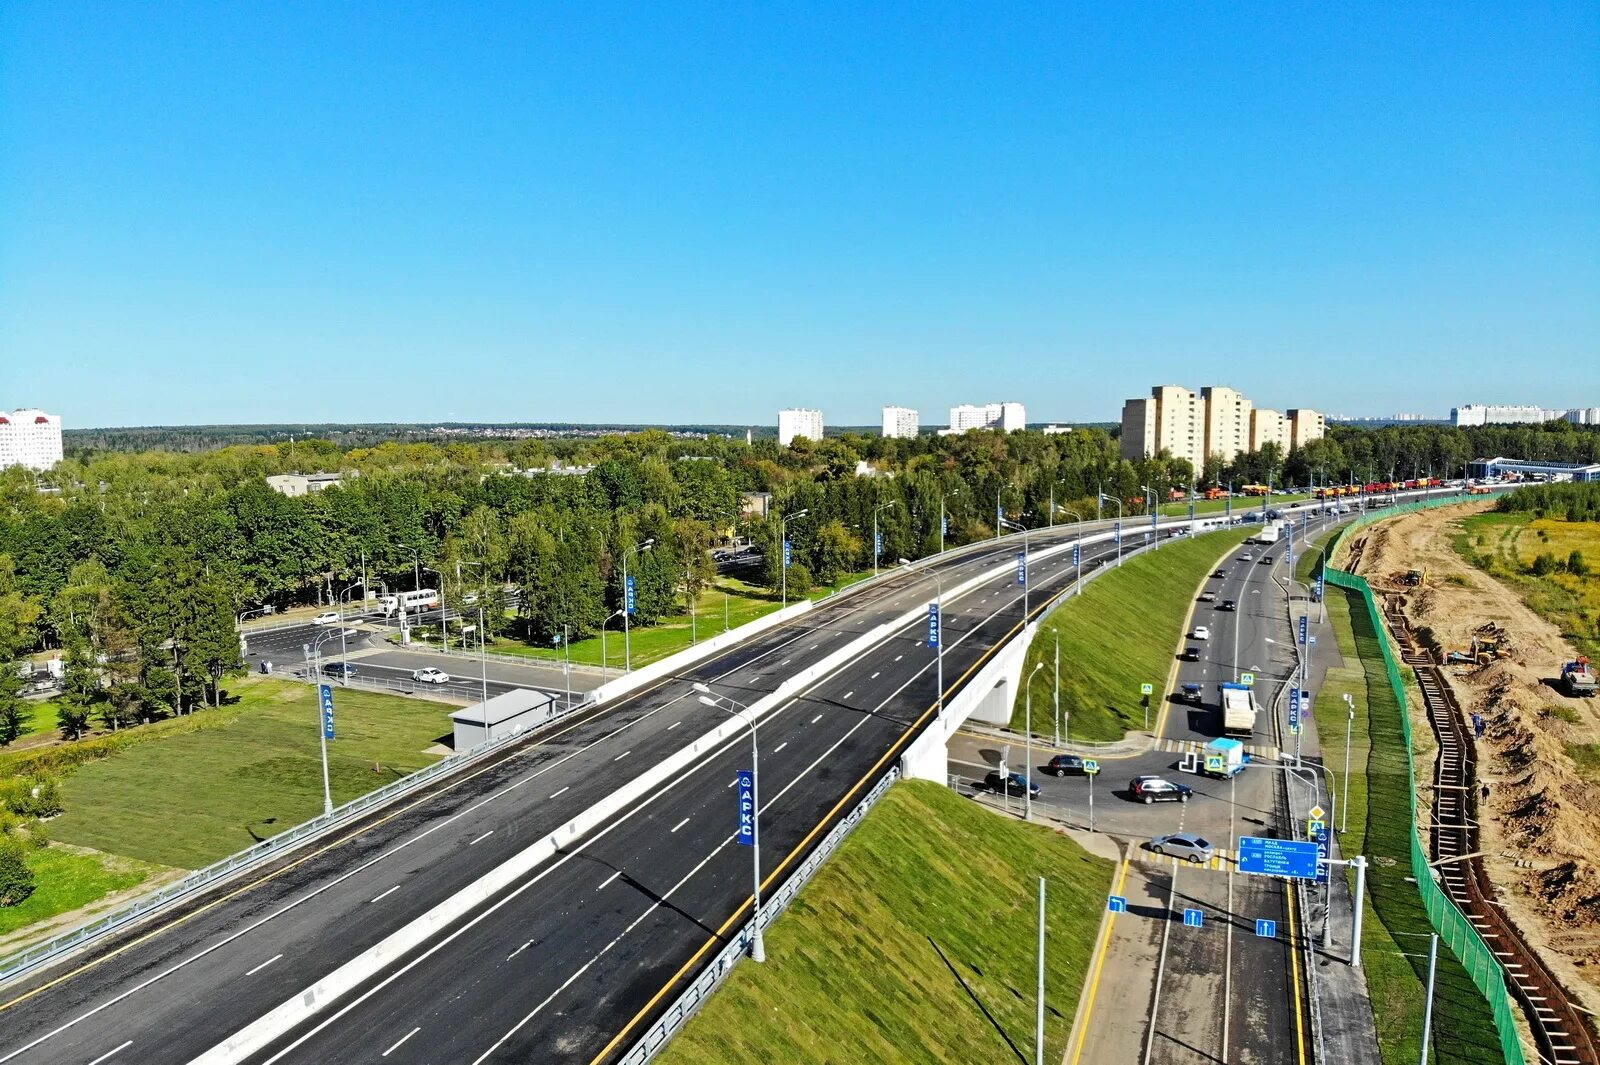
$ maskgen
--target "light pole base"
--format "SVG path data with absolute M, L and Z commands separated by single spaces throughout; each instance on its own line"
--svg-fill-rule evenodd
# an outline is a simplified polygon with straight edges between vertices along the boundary
M 763 933 L 758 925 L 753 932 L 750 950 L 750 958 L 757 963 L 764 963 L 766 956 Z

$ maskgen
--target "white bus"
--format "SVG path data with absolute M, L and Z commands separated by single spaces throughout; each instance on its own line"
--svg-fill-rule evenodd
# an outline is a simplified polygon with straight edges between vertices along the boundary
M 384 596 L 380 601 L 384 613 L 387 617 L 403 609 L 408 615 L 423 610 L 437 609 L 440 605 L 440 597 L 437 590 L 429 588 L 400 592 Z

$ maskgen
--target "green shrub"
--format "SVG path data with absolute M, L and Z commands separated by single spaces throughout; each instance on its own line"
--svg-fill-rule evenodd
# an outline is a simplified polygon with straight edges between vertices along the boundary
M 1574 549 L 1570 554 L 1567 563 L 1567 572 L 1580 577 L 1586 577 L 1589 573 L 1589 569 L 1582 551 Z
M 1536 576 L 1546 576 L 1558 571 L 1562 567 L 1554 555 L 1548 552 L 1543 552 L 1536 556 L 1530 568 L 1530 572 Z
M 33 893 L 35 886 L 34 874 L 26 863 L 22 848 L 15 843 L 0 844 L 0 907 L 18 905 Z

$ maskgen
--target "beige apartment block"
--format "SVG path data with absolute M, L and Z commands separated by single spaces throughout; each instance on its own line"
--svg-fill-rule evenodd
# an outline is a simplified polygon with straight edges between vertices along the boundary
M 1253 403 L 1236 390 L 1225 386 L 1209 386 L 1202 389 L 1204 408 L 1204 449 L 1207 456 L 1219 457 L 1223 462 L 1230 462 L 1239 453 L 1251 450 L 1251 438 Z
M 1326 420 L 1324 415 L 1314 410 L 1303 408 L 1289 409 L 1287 415 L 1289 426 L 1290 450 L 1300 449 L 1313 440 L 1322 439 L 1326 434 Z
M 1122 454 L 1131 461 L 1138 461 L 1165 451 L 1175 458 L 1187 459 L 1197 470 L 1203 461 L 1203 425 L 1199 395 L 1179 386 L 1168 385 L 1154 387 L 1149 399 L 1131 399 L 1125 402 L 1122 417 Z
M 1263 408 L 1255 408 L 1252 413 L 1249 451 L 1258 451 L 1268 443 L 1277 444 L 1285 454 L 1289 449 L 1289 421 L 1284 415 L 1276 411 Z

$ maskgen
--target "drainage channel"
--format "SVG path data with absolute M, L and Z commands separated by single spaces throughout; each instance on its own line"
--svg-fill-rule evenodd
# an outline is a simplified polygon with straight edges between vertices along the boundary
M 1594 1034 L 1557 980 L 1505 915 L 1479 849 L 1476 814 L 1476 749 L 1471 730 L 1438 664 L 1412 634 L 1403 611 L 1403 597 L 1386 596 L 1385 618 L 1402 652 L 1402 660 L 1415 673 L 1439 748 L 1433 780 L 1434 798 L 1430 837 L 1433 864 L 1444 890 L 1488 945 L 1499 962 L 1530 1026 L 1541 1060 L 1558 1065 L 1600 1065 Z

